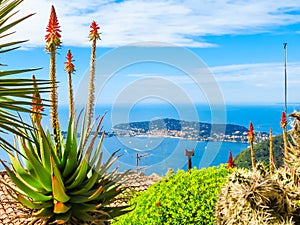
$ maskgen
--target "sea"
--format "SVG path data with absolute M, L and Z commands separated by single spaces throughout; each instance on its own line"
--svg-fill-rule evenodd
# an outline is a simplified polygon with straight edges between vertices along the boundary
M 117 154 L 122 155 L 114 165 L 119 171 L 132 170 L 145 173 L 147 175 L 154 173 L 163 175 L 170 169 L 176 171 L 180 169 L 187 170 L 188 157 L 185 154 L 185 150 L 190 150 L 194 149 L 194 156 L 191 158 L 193 167 L 202 168 L 222 164 L 227 162 L 231 150 L 234 157 L 248 147 L 249 143 L 227 142 L 202 142 L 177 138 L 165 137 L 149 137 L 145 136 L 141 137 L 122 137 L 114 136 L 110 137 L 106 136 L 103 143 L 102 148 L 105 161 L 114 152 L 118 150 Z M 234 124 L 249 127 L 249 122 L 253 123 L 255 131 L 269 132 L 271 127 L 274 135 L 281 134 L 282 130 L 280 126 L 281 115 L 284 108 L 282 104 L 274 104 L 270 105 L 256 104 L 247 105 L 243 104 L 234 104 L 223 106 L 213 106 L 206 104 L 187 105 L 183 104 L 179 105 L 169 104 L 136 104 L 132 105 L 98 105 L 95 109 L 95 116 L 100 116 L 105 115 L 102 125 L 104 131 L 109 132 L 113 132 L 112 127 L 117 124 L 122 123 L 145 121 L 152 121 L 158 119 L 169 118 L 190 121 L 195 121 L 211 123 L 219 123 Z M 59 105 L 59 116 L 61 129 L 67 131 L 69 112 L 68 106 Z M 50 127 L 49 111 L 45 111 L 46 116 L 43 116 L 43 127 Z M 287 110 L 288 114 L 299 109 L 299 104 L 289 104 Z M 8 161 L 8 155 L 3 149 L 0 153 L 0 158 Z M 82 111 L 85 107 L 75 107 L 77 114 Z M 288 121 L 292 124 L 292 119 Z

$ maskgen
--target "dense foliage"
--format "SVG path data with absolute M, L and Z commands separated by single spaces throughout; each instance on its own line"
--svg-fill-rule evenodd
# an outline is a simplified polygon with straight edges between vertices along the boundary
M 112 223 L 116 225 L 124 224 L 129 225 L 166 224 L 164 225 L 201 224 L 205 225 L 214 224 L 215 219 L 214 217 L 215 205 L 222 186 L 226 183 L 228 172 L 223 165 L 216 167 L 211 167 L 199 170 L 195 168 L 187 172 L 180 170 L 175 174 L 156 183 L 146 191 L 133 198 L 130 203 L 134 205 L 135 209 L 131 212 L 118 218 L 118 219 Z
M 255 158 L 257 162 L 261 162 L 264 163 L 269 164 L 269 147 L 270 145 L 269 140 L 267 140 L 254 145 L 255 153 Z M 273 137 L 273 152 L 275 160 L 276 167 L 278 167 L 283 164 L 283 159 L 282 161 L 283 155 L 283 149 L 284 147 L 282 135 L 278 135 L 280 136 Z M 250 168 L 251 168 L 250 148 L 247 148 L 247 149 L 238 154 L 235 158 L 234 161 L 237 167 Z

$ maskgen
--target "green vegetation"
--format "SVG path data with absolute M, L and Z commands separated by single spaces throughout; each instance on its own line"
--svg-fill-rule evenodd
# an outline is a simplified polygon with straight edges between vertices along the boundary
M 288 142 L 286 137 L 283 145 L 282 135 L 273 139 L 274 153 L 277 168 L 271 170 L 266 165 L 269 161 L 269 140 L 253 146 L 254 139 L 253 126 L 248 134 L 252 155 L 249 148 L 238 156 L 234 163 L 230 157 L 228 168 L 236 164 L 241 167 L 254 167 L 250 169 L 226 169 L 225 165 L 198 170 L 195 168 L 187 172 L 181 170 L 174 174 L 170 174 L 144 192 L 138 193 L 129 201 L 130 206 L 111 205 L 126 191 L 119 183 L 127 173 L 118 174 L 116 170 L 108 171 L 117 159 L 116 152 L 105 162 L 102 161 L 101 147 L 104 136 L 104 131 L 98 143 L 96 141 L 101 130 L 102 117 L 94 122 L 94 85 L 96 46 L 96 40 L 100 39 L 98 24 L 93 20 L 89 37 L 92 42 L 89 95 L 87 114 L 83 118 L 79 115 L 75 118 L 71 74 L 75 71 L 71 51 L 67 55 L 66 71 L 69 75 L 70 113 L 68 130 L 66 138 L 61 134 L 58 113 L 56 70 L 56 51 L 61 45 L 61 31 L 53 5 L 46 35 L 46 49 L 50 54 L 50 82 L 33 79 L 16 79 L 3 77 L 35 70 L 33 69 L 0 71 L 0 85 L 2 90 L 0 97 L 0 132 L 9 131 L 16 135 L 15 147 L 0 137 L 0 146 L 10 153 L 10 163 L 0 160 L 14 184 L 7 183 L 3 180 L 0 181 L 10 189 L 9 194 L 23 206 L 31 210 L 33 218 L 31 224 L 38 221 L 44 224 L 93 224 L 111 220 L 113 224 L 132 225 L 162 224 L 166 225 L 211 224 L 261 224 L 300 224 L 300 192 L 299 188 L 300 178 L 300 113 L 292 113 L 296 123 L 290 134 L 292 138 Z M 8 22 L 16 14 L 12 11 L 23 1 L 0 0 L 0 38 L 11 35 L 10 28 L 32 15 L 26 16 L 13 22 Z M 43 128 L 41 123 L 44 106 L 39 93 L 48 90 L 38 86 L 42 84 L 50 84 L 50 104 L 52 132 Z M 22 41 L 0 44 L 0 53 L 14 50 Z M 31 112 L 31 124 L 27 124 L 10 112 Z M 279 167 L 277 161 L 281 163 L 283 149 L 285 150 L 284 167 Z M 255 159 L 266 164 L 256 164 Z M 286 126 L 286 120 L 282 120 L 281 124 Z M 23 106 L 32 106 L 30 111 Z
M 228 174 L 228 170 L 226 170 L 224 165 L 217 167 L 211 167 L 199 170 L 195 168 L 187 172 L 180 170 L 175 174 L 156 183 L 147 190 L 136 196 L 129 202 L 134 205 L 134 210 L 127 214 L 117 218 L 113 223 L 115 225 L 140 225 L 155 224 L 174 225 L 201 224 L 205 225 L 214 224 L 214 210 L 217 199 L 222 187 L 226 182 Z
M 270 145 L 269 140 L 265 140 L 267 141 L 264 141 L 254 145 L 255 158 L 257 162 L 261 162 L 267 164 L 269 164 L 269 147 Z M 283 165 L 283 159 L 282 161 L 283 155 L 283 151 L 284 145 L 282 135 L 278 135 L 278 136 L 273 137 L 273 153 L 276 167 Z M 235 158 L 234 161 L 237 167 L 247 168 L 251 168 L 251 159 L 250 148 L 247 148 L 247 149 L 238 154 Z

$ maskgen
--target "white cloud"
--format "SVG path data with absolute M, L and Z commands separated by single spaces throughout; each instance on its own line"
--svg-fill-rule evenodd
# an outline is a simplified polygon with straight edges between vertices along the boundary
M 214 43 L 207 43 L 204 36 L 211 35 L 238 34 L 252 34 L 270 31 L 276 27 L 283 26 L 300 22 L 300 14 L 290 13 L 300 10 L 300 2 L 293 0 L 288 0 L 284 1 L 272 0 L 265 1 L 257 0 L 251 0 L 247 1 L 241 0 L 232 1 L 226 0 L 220 0 L 216 1 L 210 0 L 170 0 L 166 1 L 158 0 L 137 0 L 125 1 L 118 3 L 108 0 L 93 0 L 85 1 L 81 0 L 67 1 L 32 0 L 21 3 L 21 14 L 26 14 L 34 12 L 38 14 L 24 22 L 15 30 L 19 31 L 14 35 L 16 39 L 31 39 L 27 46 L 40 46 L 44 45 L 44 41 L 45 29 L 48 22 L 51 3 L 55 6 L 63 33 L 62 38 L 64 45 L 75 46 L 88 46 L 88 40 L 89 24 L 94 20 L 98 22 L 101 27 L 102 37 L 101 46 L 113 47 L 135 42 L 152 41 L 166 42 L 183 46 L 196 47 L 203 47 L 214 46 Z
M 122 101 L 131 101 L 138 96 L 155 98 L 159 97 L 163 97 L 165 93 L 169 93 L 173 103 L 182 103 L 187 99 L 192 102 L 207 102 L 206 97 L 213 95 L 210 90 L 216 90 L 217 86 L 220 88 L 224 98 L 227 103 L 275 103 L 283 101 L 284 89 L 284 64 L 275 62 L 277 63 L 243 64 L 219 66 L 209 68 L 217 82 L 210 81 L 203 79 L 198 83 L 188 75 L 183 73 L 148 73 L 132 73 L 117 75 L 104 85 L 104 91 L 101 93 L 109 93 L 109 96 L 105 96 L 100 97 L 101 101 L 105 99 L 114 103 L 113 99 L 123 97 Z M 287 75 L 288 73 L 288 96 L 289 102 L 299 102 L 300 68 L 300 62 L 288 62 Z M 200 68 L 199 76 L 202 76 L 201 71 L 204 69 Z
M 283 63 L 261 63 L 257 64 L 245 64 L 221 66 L 210 68 L 214 74 L 223 92 L 225 99 L 229 102 L 271 102 L 271 103 L 283 101 L 284 87 L 284 67 Z M 294 102 L 299 102 L 299 95 L 298 93 L 300 81 L 300 62 L 290 62 L 287 67 L 288 89 L 288 100 Z

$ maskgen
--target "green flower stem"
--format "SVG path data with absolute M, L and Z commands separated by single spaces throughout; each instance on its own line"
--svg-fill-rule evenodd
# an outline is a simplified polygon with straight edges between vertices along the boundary
M 73 95 L 72 80 L 72 73 L 70 72 L 68 72 L 68 81 L 69 97 L 69 111 L 70 109 L 69 115 L 70 113 L 70 118 L 74 118 L 74 106 Z
M 270 145 L 269 152 L 270 155 L 269 158 L 270 172 L 273 173 L 275 168 L 274 162 L 273 151 L 273 139 L 272 132 L 272 128 L 270 128 L 270 137 L 269 141 Z
M 256 167 L 255 156 L 253 142 L 252 140 L 250 143 L 251 156 L 252 168 L 255 169 Z
M 93 39 L 92 46 L 92 50 L 90 66 L 90 77 L 89 88 L 88 107 L 88 118 L 87 127 L 89 128 L 94 115 L 95 96 L 94 95 L 95 89 L 94 85 L 95 77 L 95 67 L 96 49 L 96 39 Z
M 51 119 L 51 124 L 53 129 L 54 137 L 55 142 L 58 147 L 59 143 L 59 136 L 60 128 L 58 116 L 58 100 L 57 95 L 56 76 L 56 48 L 55 48 L 51 51 L 50 52 L 50 73 L 49 75 L 51 83 L 51 90 L 50 94 L 51 108 L 51 113 L 50 111 Z

